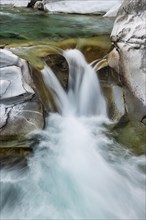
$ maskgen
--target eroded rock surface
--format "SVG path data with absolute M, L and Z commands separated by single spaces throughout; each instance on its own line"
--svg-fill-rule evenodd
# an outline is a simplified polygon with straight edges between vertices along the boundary
M 6 140 L 17 137 L 23 136 L 32 131 L 36 129 L 43 128 L 44 124 L 43 111 L 42 105 L 39 100 L 37 96 L 32 88 L 33 84 L 32 80 L 29 74 L 28 66 L 26 62 L 18 57 L 8 50 L 4 49 L 1 49 L 0 52 L 0 92 L 0 140 Z
M 120 80 L 124 88 L 124 94 L 128 112 L 131 117 L 141 121 L 146 114 L 146 61 L 145 57 L 146 53 L 146 44 L 145 46 L 146 38 L 146 27 L 145 23 L 146 13 L 146 5 L 144 0 L 125 0 L 120 8 L 111 34 L 111 38 L 113 43 L 115 47 L 118 52 L 118 57 L 117 55 L 115 64 L 110 55 L 110 60 L 109 65 L 116 69 L 119 73 Z

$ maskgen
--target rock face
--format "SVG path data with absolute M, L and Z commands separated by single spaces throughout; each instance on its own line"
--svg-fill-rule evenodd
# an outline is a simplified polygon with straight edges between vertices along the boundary
M 140 121 L 145 118 L 146 112 L 146 93 L 145 95 L 146 89 L 146 62 L 145 58 L 146 52 L 146 48 L 145 44 L 146 38 L 146 27 L 145 23 L 146 13 L 146 7 L 145 0 L 125 0 L 119 10 L 118 15 L 115 21 L 113 29 L 111 34 L 111 38 L 115 48 L 118 52 L 112 51 L 110 55 L 109 65 L 117 71 L 119 72 L 119 76 L 122 84 L 124 88 L 124 92 L 125 100 L 128 112 L 130 117 L 134 118 Z
M 29 74 L 28 66 L 26 62 L 18 57 L 8 50 L 4 49 L 1 49 L 0 52 L 0 92 L 0 140 L 7 140 L 16 137 L 23 136 L 32 131 L 39 128 L 43 128 L 44 125 L 43 112 L 42 106 L 33 89 L 32 88 L 33 83 Z

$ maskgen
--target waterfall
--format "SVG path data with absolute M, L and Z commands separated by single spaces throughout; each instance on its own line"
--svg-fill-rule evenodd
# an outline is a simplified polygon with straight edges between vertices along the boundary
M 63 53 L 69 65 L 69 78 L 68 93 L 66 94 L 61 87 L 57 79 L 50 68 L 46 66 L 42 71 L 44 81 L 51 90 L 57 105 L 59 113 L 52 113 L 46 120 L 46 127 L 44 131 L 34 131 L 28 138 L 30 144 L 34 151 L 34 154 L 28 158 L 28 166 L 26 169 L 19 167 L 8 169 L 2 169 L 0 175 L 0 196 L 1 220 L 50 220 L 54 219 L 61 220 L 78 219 L 83 220 L 88 219 L 93 220 L 124 220 L 122 219 L 132 220 L 145 219 L 145 156 L 135 156 L 106 135 L 107 131 L 104 124 L 109 122 L 106 113 L 106 107 L 104 98 L 102 94 L 96 74 L 94 70 L 86 61 L 83 55 L 77 50 L 68 50 Z
M 73 106 L 75 106 L 77 115 L 79 116 L 83 115 L 86 116 L 101 115 L 106 116 L 106 104 L 103 95 L 102 95 L 99 83 L 96 72 L 86 61 L 82 53 L 76 49 L 72 50 L 68 50 L 64 52 L 64 55 L 69 65 L 69 85 L 68 98 Z
M 68 95 L 66 94 L 61 86 L 58 81 L 55 75 L 50 68 L 46 65 L 42 71 L 41 71 L 46 85 L 52 92 L 58 107 L 58 111 L 63 115 L 70 114 L 71 112 L 78 116 L 92 116 L 101 115 L 106 116 L 106 104 L 103 95 L 102 95 L 98 79 L 96 72 L 86 61 L 83 55 L 80 51 L 76 49 L 66 50 L 63 54 L 66 59 L 68 63 L 69 69 Z

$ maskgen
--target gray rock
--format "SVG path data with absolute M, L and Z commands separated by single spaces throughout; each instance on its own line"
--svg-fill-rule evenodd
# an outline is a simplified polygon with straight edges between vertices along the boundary
M 116 122 L 120 120 L 126 113 L 125 102 L 124 97 L 124 93 L 122 87 L 113 84 L 107 83 L 105 85 L 105 82 L 102 86 L 103 92 L 106 98 L 108 113 L 108 115 L 111 120 Z
M 34 6 L 34 8 L 40 10 L 44 10 L 44 5 L 42 1 L 37 1 Z
M 29 69 L 26 61 L 22 60 L 11 52 L 5 49 L 1 50 L 0 75 L 0 115 L 0 140 L 8 140 L 13 137 L 18 138 L 24 136 L 30 132 L 36 129 L 43 128 L 44 124 L 43 111 L 42 105 L 39 99 L 32 88 L 34 86 L 31 77 L 29 73 Z
M 97 72 L 98 74 L 98 78 L 99 78 L 103 93 L 105 97 L 107 105 L 107 109 L 108 115 L 111 120 L 115 122 L 118 122 L 126 113 L 126 107 L 125 102 L 124 91 L 119 81 L 117 72 L 108 67 L 107 67 L 103 69 L 102 69 Z M 116 63 L 112 63 L 113 65 Z
M 118 66 L 116 62 L 115 66 L 119 68 L 119 76 L 125 92 L 124 93 L 128 112 L 131 117 L 136 119 L 140 121 L 146 114 L 146 92 L 145 88 L 146 82 L 146 62 L 145 57 L 146 49 L 145 45 L 146 35 L 146 27 L 145 23 L 146 11 L 146 5 L 144 0 L 125 0 L 119 10 L 118 15 L 115 21 L 111 36 L 112 41 L 119 54 L 119 61 Z M 110 62 L 112 63 L 112 58 Z
M 20 58 L 13 54 L 8 50 L 4 49 L 0 49 L 0 68 L 5 67 L 17 65 L 20 59 Z
M 7 107 L 3 108 L 3 116 L 4 118 L 0 125 L 0 140 L 7 140 L 11 139 L 24 138 L 24 136 L 33 131 L 37 129 L 39 129 L 43 128 L 44 124 L 43 115 L 43 111 L 41 103 L 39 101 L 35 95 L 32 99 L 28 100 L 23 103 L 17 104 L 16 105 Z
M 23 84 L 21 70 L 19 67 L 15 66 L 8 66 L 10 67 L 5 67 L 0 69 L 1 83 L 3 86 L 1 87 L 2 93 L 1 99 L 9 98 L 21 95 L 27 92 L 23 86 Z M 33 91 L 32 89 L 32 93 L 34 93 Z M 5 86 L 7 85 L 7 87 Z M 7 81 L 7 84 L 6 83 Z
M 10 84 L 10 81 L 8 80 L 0 80 L 0 97 L 2 97 L 5 93 L 6 95 L 6 92 Z

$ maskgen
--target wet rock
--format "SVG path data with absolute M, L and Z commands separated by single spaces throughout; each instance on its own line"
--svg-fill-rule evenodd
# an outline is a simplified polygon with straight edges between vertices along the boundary
M 112 130 L 115 131 L 115 136 L 116 140 L 124 146 L 129 149 L 134 153 L 138 154 L 142 154 L 146 153 L 145 150 L 145 136 L 146 128 L 144 124 L 136 120 L 131 121 L 131 119 L 129 122 L 123 123 L 122 122 L 118 124 L 118 128 L 116 124 L 115 128 Z
M 51 111 L 52 112 L 57 111 L 57 107 L 55 103 L 54 98 L 51 92 L 45 84 L 41 72 L 42 71 L 37 68 L 36 68 L 30 64 L 29 64 L 31 72 L 31 76 L 33 80 L 34 84 L 34 89 L 38 95 L 40 99 L 43 104 L 44 108 L 46 111 L 46 113 Z M 66 91 L 68 86 L 68 65 L 65 59 L 62 55 L 58 54 L 50 54 L 48 55 L 43 57 L 42 59 L 52 70 L 58 79 L 64 90 Z
M 27 6 L 28 7 L 29 7 L 33 8 L 34 6 L 38 0 L 30 0 Z
M 29 72 L 28 66 L 26 62 L 15 55 L 11 52 L 5 49 L 0 50 L 0 55 L 1 59 L 0 66 L 0 83 L 1 87 L 0 94 L 0 115 L 1 113 L 0 122 L 0 140 L 6 140 L 14 138 L 19 138 L 34 130 L 39 128 L 43 128 L 44 124 L 43 111 L 42 105 L 39 99 L 35 93 L 33 89 L 33 83 L 31 78 Z
M 65 89 L 63 90 L 67 90 L 68 82 L 68 65 L 66 60 L 62 55 L 56 54 L 51 54 L 46 57 L 45 56 L 45 61 L 50 68 L 51 66 L 51 68 L 60 82 L 62 86 Z
M 146 62 L 145 58 L 146 46 L 145 48 L 146 32 L 145 20 L 146 12 L 146 5 L 144 0 L 128 0 L 130 1 L 125 0 L 120 8 L 111 34 L 111 38 L 113 43 L 119 54 L 119 63 L 115 65 L 115 69 L 119 68 L 120 80 L 123 86 L 125 99 L 129 116 L 134 119 L 141 121 L 146 113 L 146 96 L 145 91 L 146 79 L 145 75 L 146 69 L 145 70 Z
M 102 89 L 104 95 L 106 100 L 107 106 L 108 115 L 111 120 L 115 121 L 115 122 L 120 120 L 126 113 L 126 109 L 124 97 L 124 93 L 123 89 L 119 83 L 117 73 L 112 70 L 109 68 L 105 68 L 99 71 L 98 70 L 98 75 Z
M 44 124 L 42 107 L 41 103 L 38 101 L 36 97 L 33 97 L 33 98 L 23 103 L 17 104 L 12 107 L 13 106 L 9 107 L 7 106 L 6 108 L 8 112 L 7 117 L 6 124 L 1 128 L 0 133 L 0 140 L 8 140 L 12 138 L 22 138 L 27 134 L 32 131 L 41 128 L 43 128 Z
M 141 122 L 145 125 L 146 125 L 146 116 L 143 117 Z
M 44 10 L 44 5 L 42 1 L 37 1 L 34 6 L 34 8 L 40 10 Z

